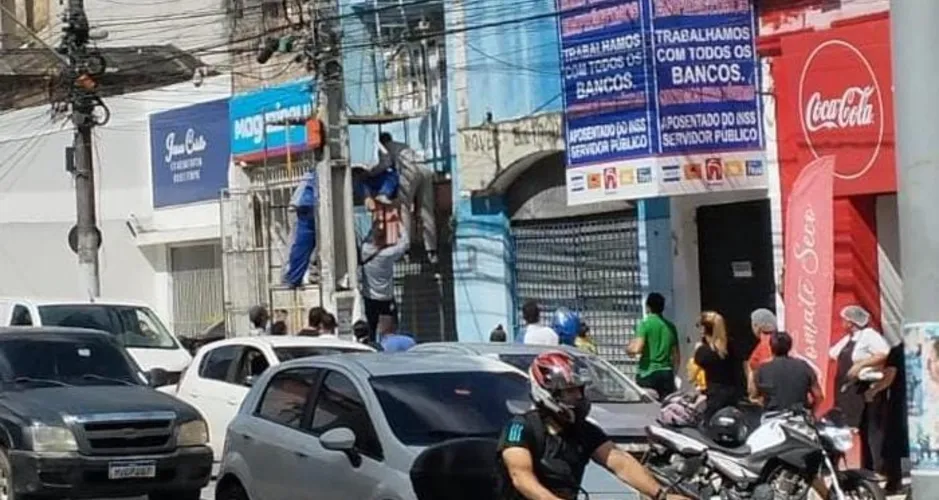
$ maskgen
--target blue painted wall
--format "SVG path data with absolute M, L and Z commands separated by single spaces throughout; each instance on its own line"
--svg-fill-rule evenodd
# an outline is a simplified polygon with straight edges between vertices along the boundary
M 452 1 L 444 2 L 447 27 L 447 79 L 443 103 L 429 116 L 383 126 L 384 130 L 408 142 L 428 158 L 433 158 L 430 127 L 438 127 L 438 159 L 433 163 L 438 171 L 452 173 L 454 213 L 454 286 L 457 334 L 461 341 L 488 340 L 489 332 L 499 323 L 511 330 L 516 307 L 513 291 L 513 261 L 509 222 L 502 198 L 466 199 L 460 196 L 459 161 L 457 155 L 458 101 L 454 89 L 454 77 L 462 71 L 468 80 L 467 100 L 469 125 L 483 124 L 489 112 L 496 122 L 543 112 L 560 111 L 562 107 L 559 50 L 555 0 L 521 0 L 514 2 L 499 0 L 464 0 L 464 23 L 472 28 L 465 31 L 465 64 L 457 64 L 453 31 L 455 20 Z M 667 199 L 641 202 L 641 230 L 644 282 L 647 289 L 662 292 L 671 301 L 671 241 Z M 375 75 L 370 51 L 359 48 L 367 45 L 368 33 L 361 21 L 351 14 L 353 3 L 343 5 L 344 45 L 358 49 L 345 51 L 344 62 L 347 100 L 353 113 L 362 114 L 376 113 Z M 374 162 L 378 127 L 352 126 L 350 130 L 352 163 Z
M 465 72 L 467 81 L 468 122 L 472 125 L 482 124 L 490 112 L 495 121 L 522 117 L 539 112 L 558 111 L 562 108 L 559 52 L 554 0 L 522 0 L 518 3 L 496 0 L 464 1 L 464 24 L 475 28 L 465 31 L 465 66 L 457 68 L 454 35 L 447 39 L 451 103 L 458 103 L 454 90 L 454 77 L 457 72 Z M 455 294 L 457 333 L 461 341 L 488 340 L 489 332 L 499 323 L 511 331 L 515 309 L 513 293 L 512 250 L 508 221 L 502 199 L 482 199 L 472 200 L 461 198 L 459 177 L 455 174 L 453 182 L 455 221 Z M 456 105 L 450 107 L 451 139 L 456 147 L 458 121 Z M 452 31 L 456 18 L 448 1 L 447 21 L 448 31 Z M 543 18 L 505 25 L 506 20 L 539 17 Z M 459 158 L 453 158 L 453 172 L 459 172 Z
M 341 7 L 343 38 L 344 49 L 343 59 L 346 100 L 349 113 L 355 115 L 374 115 L 379 114 L 377 84 L 383 77 L 382 69 L 384 62 L 379 51 L 373 61 L 373 51 L 369 48 L 373 42 L 371 32 L 361 18 L 355 14 L 356 7 L 366 10 L 374 9 L 375 3 L 368 0 L 342 0 Z M 447 98 L 433 107 L 428 114 L 407 120 L 382 125 L 380 129 L 390 133 L 398 140 L 407 143 L 433 165 L 435 170 L 445 173 L 450 171 L 450 138 Z M 377 161 L 376 145 L 379 132 L 379 125 L 353 125 L 349 127 L 351 160 L 353 164 L 360 163 L 370 164 Z M 387 7 L 387 2 L 381 2 L 378 8 Z M 443 96 L 448 95 L 444 87 Z

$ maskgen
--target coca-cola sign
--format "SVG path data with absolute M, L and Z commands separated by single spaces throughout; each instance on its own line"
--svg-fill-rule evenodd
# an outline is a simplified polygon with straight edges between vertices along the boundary
M 865 175 L 875 164 L 881 155 L 885 136 L 885 113 L 884 96 L 873 66 L 864 53 L 853 44 L 842 39 L 831 39 L 818 44 L 808 55 L 803 66 L 799 83 L 800 116 L 806 146 L 815 158 L 831 155 L 836 157 L 836 176 L 845 180 L 857 179 Z

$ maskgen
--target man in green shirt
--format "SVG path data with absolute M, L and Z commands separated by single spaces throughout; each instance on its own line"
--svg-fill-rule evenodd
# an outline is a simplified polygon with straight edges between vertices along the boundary
M 665 305 L 665 298 L 660 293 L 649 293 L 646 302 L 646 316 L 639 325 L 634 339 L 627 348 L 629 355 L 640 356 L 638 365 L 637 382 L 641 387 L 654 390 L 660 399 L 676 391 L 675 374 L 680 362 L 678 343 L 678 333 L 675 325 L 662 316 Z

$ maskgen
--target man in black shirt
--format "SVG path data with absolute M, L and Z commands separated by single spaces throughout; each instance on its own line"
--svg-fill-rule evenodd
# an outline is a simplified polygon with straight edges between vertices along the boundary
M 536 408 L 514 418 L 504 427 L 499 446 L 499 499 L 504 500 L 571 500 L 577 498 L 586 466 L 591 459 L 602 465 L 642 494 L 657 500 L 682 500 L 686 497 L 668 494 L 642 465 L 630 455 L 616 447 L 599 427 L 586 419 L 591 406 L 584 393 L 587 379 L 575 371 L 572 357 L 561 351 L 548 351 L 537 356 L 529 370 L 532 383 L 531 396 Z
M 782 411 L 789 410 L 797 406 L 812 408 L 822 400 L 822 393 L 816 373 L 806 361 L 788 356 L 792 346 L 792 338 L 786 332 L 778 332 L 773 334 L 770 340 L 770 345 L 773 359 L 758 368 L 755 378 L 755 388 L 757 392 L 754 396 L 762 397 L 765 411 Z

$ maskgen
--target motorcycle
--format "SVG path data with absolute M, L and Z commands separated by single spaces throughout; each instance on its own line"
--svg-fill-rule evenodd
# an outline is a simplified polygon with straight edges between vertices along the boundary
M 472 437 L 449 440 L 427 448 L 420 453 L 412 465 L 410 472 L 411 483 L 417 500 L 473 500 L 498 498 L 498 483 L 496 477 L 498 440 Z M 679 492 L 679 482 L 690 480 L 696 473 L 701 464 L 693 459 L 675 469 L 675 477 L 667 482 L 662 482 L 668 492 Z M 590 500 L 590 495 L 581 488 L 578 500 Z M 694 500 L 710 500 L 691 495 L 685 495 Z
M 698 497 L 719 500 L 802 500 L 818 478 L 824 481 L 828 500 L 844 500 L 849 497 L 870 500 L 885 500 L 885 495 L 872 471 L 856 469 L 841 469 L 837 467 L 853 444 L 853 432 L 840 421 L 839 412 L 835 411 L 818 420 L 807 410 L 795 410 L 763 415 L 762 423 L 747 438 L 745 444 L 735 447 L 722 446 L 698 429 L 689 427 L 675 428 L 653 425 L 646 428 L 651 446 L 644 461 L 646 465 L 661 482 L 676 478 L 675 469 L 691 459 L 703 463 L 697 475 L 681 483 L 680 492 Z

